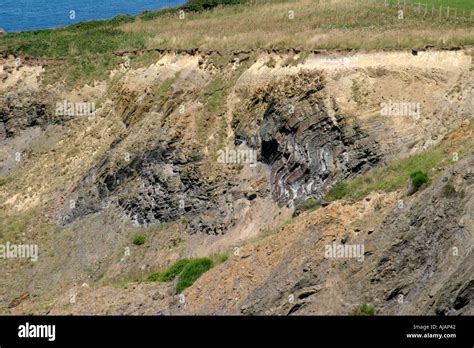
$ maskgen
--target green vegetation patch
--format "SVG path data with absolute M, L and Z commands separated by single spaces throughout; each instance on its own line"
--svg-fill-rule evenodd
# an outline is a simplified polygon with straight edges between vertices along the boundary
M 135 17 L 130 15 L 118 15 L 109 20 L 96 20 L 76 23 L 71 25 L 67 27 L 67 30 L 72 31 L 88 30 L 106 27 L 115 27 L 126 23 L 130 23 L 135 21 Z
M 426 4 L 431 12 L 432 5 L 436 7 L 435 8 L 439 9 L 439 6 L 443 6 L 446 10 L 448 6 L 452 9 L 455 8 L 469 10 L 474 10 L 474 2 L 470 0 L 421 0 L 411 1 L 410 0 L 406 1 L 406 6 L 417 6 L 419 2 L 422 6 L 423 9 Z M 399 0 L 389 0 L 393 4 L 397 4 Z M 400 1 L 400 5 L 403 6 L 404 1 Z M 458 12 L 458 16 L 459 15 L 463 14 Z M 471 12 L 467 12 L 469 16 Z
M 248 2 L 248 0 L 189 0 L 186 4 L 181 7 L 182 9 L 190 11 L 199 11 L 208 10 L 216 7 L 222 5 L 230 5 L 243 4 Z
M 429 179 L 427 174 L 424 172 L 419 170 L 411 173 L 410 176 L 415 192 L 419 190 L 424 184 L 428 183 Z
M 20 242 L 23 233 L 31 237 L 38 236 L 41 238 L 50 233 L 54 233 L 58 231 L 58 227 L 51 223 L 46 219 L 42 210 L 38 208 L 33 209 L 13 214 L 9 214 L 7 211 L 0 209 L 0 243 L 4 243 L 8 241 L 14 243 Z
M 174 16 L 179 15 L 179 11 L 182 10 L 192 12 L 199 12 L 212 9 L 218 6 L 233 5 L 244 4 L 249 2 L 249 0 L 190 0 L 183 5 L 179 7 L 175 7 L 160 9 L 162 10 L 152 11 L 148 10 L 139 15 L 140 20 L 144 21 L 148 21 L 153 20 L 159 17 L 167 15 L 172 15 Z
M 170 15 L 176 15 L 177 12 L 179 8 L 175 8 L 171 7 L 173 8 L 165 8 L 160 10 L 154 11 L 152 11 L 148 10 L 139 15 L 140 20 L 144 21 L 148 21 L 153 20 L 161 16 Z
M 215 265 L 226 262 L 228 260 L 229 256 L 228 254 L 221 254 L 219 255 L 218 255 L 213 258 L 212 257 L 213 261 L 214 265 Z
M 213 261 L 208 258 L 199 258 L 190 261 L 183 269 L 178 281 L 176 288 L 177 292 L 180 293 L 185 289 L 190 286 L 203 274 L 213 267 Z
M 360 315 L 365 316 L 370 315 L 374 315 L 376 314 L 376 310 L 375 307 L 371 306 L 368 304 L 367 303 L 363 303 L 363 304 L 356 308 L 352 313 L 354 315 Z
M 139 246 L 144 244 L 146 240 L 146 237 L 143 235 L 141 234 L 137 234 L 139 235 L 135 235 L 133 239 L 133 244 Z
M 135 69 L 140 68 L 147 67 L 157 62 L 163 55 L 163 54 L 157 51 L 147 51 L 135 56 L 131 56 L 131 68 Z
M 172 281 L 180 274 L 181 274 L 184 268 L 190 261 L 189 259 L 181 259 L 176 262 L 163 272 L 154 273 L 148 276 L 147 280 L 150 281 L 156 282 L 157 281 L 164 282 L 168 282 Z
M 181 292 L 186 288 L 190 286 L 204 273 L 213 267 L 228 260 L 228 254 L 218 254 L 220 255 L 215 255 L 209 258 L 183 259 L 177 261 L 166 269 L 164 271 L 151 274 L 147 277 L 147 281 L 157 282 L 170 282 L 178 278 L 176 290 L 179 294 Z
M 312 211 L 317 209 L 321 206 L 321 202 L 313 198 L 310 198 L 305 201 L 297 205 L 293 214 L 293 217 L 297 216 L 303 212 L 306 211 Z
M 421 153 L 413 155 L 407 158 L 396 160 L 386 165 L 375 168 L 364 174 L 346 182 L 341 182 L 335 185 L 328 193 L 324 199 L 331 201 L 342 199 L 347 199 L 360 200 L 372 192 L 377 191 L 391 192 L 405 187 L 408 179 L 412 180 L 415 187 L 419 188 L 429 181 L 427 173 L 430 173 L 430 177 L 435 178 L 444 168 L 452 163 L 453 153 L 456 152 L 460 159 L 466 155 L 472 146 L 472 139 L 468 138 L 461 138 L 455 141 L 445 140 L 439 144 Z
M 133 21 L 135 17 L 127 16 L 120 16 L 108 21 L 94 21 L 78 23 L 65 28 L 22 32 L 3 35 L 0 39 L 0 46 L 8 47 L 9 51 L 15 55 L 58 60 L 47 63 L 45 83 L 50 83 L 61 80 L 71 86 L 77 83 L 89 83 L 93 81 L 107 78 L 109 71 L 114 68 L 121 62 L 121 58 L 115 55 L 115 52 L 128 50 L 143 49 L 148 35 L 144 33 L 125 32 L 117 26 Z

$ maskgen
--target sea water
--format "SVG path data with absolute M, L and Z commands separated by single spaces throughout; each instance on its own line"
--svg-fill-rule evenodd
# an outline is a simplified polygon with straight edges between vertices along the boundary
M 181 5 L 187 1 L 184 0 L 0 0 L 0 27 L 9 32 L 51 28 L 62 26 L 66 26 L 74 23 L 99 19 L 109 19 L 119 14 L 126 14 L 135 15 L 147 10 L 156 10 L 168 7 L 172 7 Z

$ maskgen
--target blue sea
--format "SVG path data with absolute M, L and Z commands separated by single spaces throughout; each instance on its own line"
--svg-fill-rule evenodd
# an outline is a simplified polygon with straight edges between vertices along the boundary
M 126 14 L 135 15 L 147 10 L 156 10 L 168 7 L 178 6 L 184 4 L 186 0 L 0 0 L 0 27 L 9 32 L 51 28 L 62 26 L 66 26 L 77 22 L 94 20 L 99 19 L 109 19 L 119 14 Z

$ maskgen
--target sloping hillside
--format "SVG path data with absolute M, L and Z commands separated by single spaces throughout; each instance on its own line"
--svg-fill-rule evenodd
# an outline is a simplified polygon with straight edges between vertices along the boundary
M 473 203 L 472 104 L 473 96 L 472 47 L 373 50 L 376 41 L 364 41 L 371 50 L 324 50 L 306 41 L 297 49 L 298 34 L 288 48 L 259 48 L 255 40 L 241 45 L 238 37 L 214 39 L 217 32 L 204 35 L 199 29 L 207 21 L 223 26 L 221 14 L 238 23 L 253 7 L 244 4 L 191 14 L 190 21 L 177 24 L 184 35 L 174 41 L 157 22 L 172 20 L 166 12 L 151 19 L 112 23 L 120 39 L 121 31 L 148 37 L 138 46 L 116 46 L 114 40 L 99 59 L 93 51 L 81 57 L 28 45 L 31 33 L 8 36 L 0 42 L 7 46 L 0 64 L 0 244 L 33 244 L 39 247 L 38 261 L 16 258 L 0 260 L 4 274 L 0 283 L 0 312 L 10 314 L 341 314 L 362 313 L 371 307 L 378 314 L 473 314 Z M 281 10 L 304 7 L 304 1 L 254 7 L 267 12 L 269 24 Z M 457 24 L 450 39 L 463 44 L 473 39 L 467 24 Z M 68 28 L 36 35 L 69 40 L 69 35 L 84 35 L 83 28 Z M 333 30 L 320 23 L 318 28 L 331 37 L 331 45 L 345 47 Z M 356 22 L 367 19 L 369 4 L 362 5 Z M 89 24 L 91 32 L 100 33 L 99 24 Z M 427 178 L 418 186 L 415 173 Z M 167 49 L 155 44 L 164 37 Z M 200 37 L 185 37 L 190 30 Z M 280 28 L 292 37 L 292 30 Z M 294 29 L 303 36 L 302 26 Z

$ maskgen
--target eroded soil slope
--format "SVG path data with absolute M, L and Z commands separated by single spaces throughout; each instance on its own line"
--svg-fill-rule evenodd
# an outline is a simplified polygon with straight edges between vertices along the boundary
M 221 53 L 213 51 L 159 52 L 153 64 L 131 68 L 125 64 L 112 72 L 108 80 L 70 90 L 62 84 L 44 85 L 41 61 L 15 67 L 15 57 L 4 57 L 0 70 L 0 198 L 1 210 L 0 241 L 37 244 L 41 253 L 38 261 L 1 260 L 5 275 L 0 282 L 0 305 L 4 313 L 252 314 L 348 314 L 365 301 L 375 306 L 380 314 L 472 314 L 473 276 L 471 247 L 473 242 L 472 209 L 472 119 L 473 82 L 471 50 L 376 52 L 268 52 L 252 51 Z M 409 196 L 404 183 L 363 195 L 362 199 L 324 201 L 334 186 L 443 145 L 440 155 L 457 159 L 432 161 L 429 186 Z M 145 282 L 145 277 L 183 258 L 213 255 L 227 252 L 231 257 L 202 276 L 179 297 L 173 283 Z M 323 250 L 332 243 L 364 246 L 363 260 L 326 258 Z M 93 103 L 97 109 L 94 117 L 60 115 L 57 111 L 58 103 Z M 381 114 L 382 103 L 416 103 L 418 112 L 405 115 Z M 323 207 L 292 218 L 295 209 L 309 199 L 323 200 Z M 147 238 L 145 245 L 133 245 L 132 238 L 139 233 Z M 255 158 L 236 157 L 231 154 L 255 154 Z

